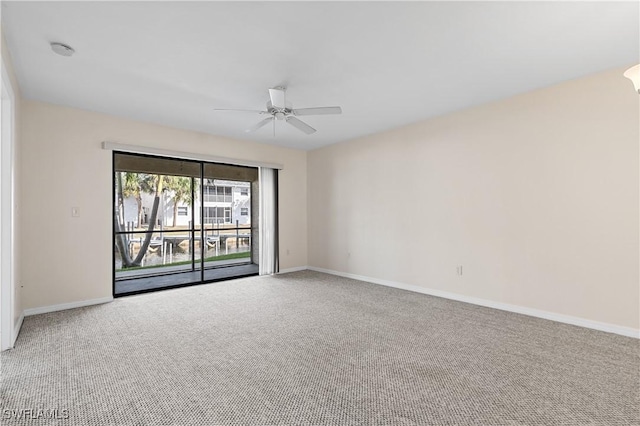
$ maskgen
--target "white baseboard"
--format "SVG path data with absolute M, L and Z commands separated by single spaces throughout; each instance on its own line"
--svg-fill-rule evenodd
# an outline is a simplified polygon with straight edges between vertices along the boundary
M 278 274 L 282 274 L 294 272 L 302 271 L 310 269 L 309 267 L 305 266 L 298 266 L 300 267 L 295 267 L 283 269 L 278 272 Z
M 15 325 L 13 332 L 13 338 L 11 344 L 12 349 L 14 346 L 22 326 L 24 320 L 25 314 L 24 310 L 18 319 L 17 323 Z
M 499 302 L 438 290 L 386 280 L 359 275 L 321 268 L 309 266 L 308 269 L 329 274 L 396 288 L 477 305 L 516 313 L 563 323 L 597 330 L 621 335 L 634 338 L 640 339 L 640 330 L 632 328 L 575 317 L 531 308 Z
M 109 297 L 80 301 L 48 306 L 41 307 L 35 308 L 25 309 L 24 316 L 29 316 L 41 314 L 76 308 L 100 304 L 112 302 L 114 297 L 110 296 Z

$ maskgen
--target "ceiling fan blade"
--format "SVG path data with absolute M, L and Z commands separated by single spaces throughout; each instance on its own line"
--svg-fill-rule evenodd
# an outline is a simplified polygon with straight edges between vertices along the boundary
M 286 108 L 285 101 L 285 90 L 282 88 L 276 87 L 278 88 L 273 88 L 269 89 L 270 98 L 272 106 L 279 109 L 283 109 Z
M 269 117 L 259 122 L 253 126 L 244 131 L 248 132 L 253 132 L 259 129 L 264 126 L 270 122 L 274 120 L 274 117 Z
M 213 111 L 228 111 L 245 112 L 258 113 L 263 114 L 268 112 L 266 111 L 257 110 L 239 109 L 224 109 L 214 108 Z
M 294 117 L 290 116 L 288 116 L 285 121 L 303 132 L 307 134 L 311 134 L 315 132 L 316 130 L 307 124 L 300 120 Z
M 342 114 L 342 109 L 338 106 L 333 106 L 331 107 L 319 107 L 309 108 L 295 109 L 292 111 L 295 116 L 315 115 Z

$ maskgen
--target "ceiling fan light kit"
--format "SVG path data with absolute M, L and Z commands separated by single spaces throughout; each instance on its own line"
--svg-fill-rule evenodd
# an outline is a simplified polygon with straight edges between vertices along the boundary
M 295 117 L 298 116 L 342 114 L 341 107 L 337 106 L 296 109 L 286 102 L 285 95 L 286 89 L 283 87 L 275 87 L 268 89 L 270 98 L 266 105 L 266 110 L 262 111 L 250 110 L 226 109 L 213 109 L 216 111 L 233 111 L 252 112 L 262 114 L 268 114 L 269 116 L 246 130 L 246 132 L 253 132 L 263 127 L 270 122 L 274 122 L 274 136 L 275 134 L 275 121 L 283 121 L 303 132 L 310 135 L 317 130 Z

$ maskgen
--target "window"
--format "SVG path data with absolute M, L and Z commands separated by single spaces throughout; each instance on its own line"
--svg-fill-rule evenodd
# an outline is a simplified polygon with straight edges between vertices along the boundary
M 186 206 L 178 206 L 177 209 L 177 215 L 180 216 L 188 216 L 188 207 Z
M 248 188 L 243 187 L 240 191 L 240 195 L 244 196 L 248 196 Z
M 231 207 L 204 207 L 204 224 L 216 224 L 231 223 Z
M 232 202 L 232 187 L 228 186 L 220 186 L 208 185 L 204 187 L 204 202 Z
M 249 209 L 247 208 L 241 208 L 241 215 L 244 216 L 248 216 L 249 212 Z
M 218 201 L 231 202 L 232 202 L 232 187 L 218 187 L 218 196 L 223 198 L 223 199 Z

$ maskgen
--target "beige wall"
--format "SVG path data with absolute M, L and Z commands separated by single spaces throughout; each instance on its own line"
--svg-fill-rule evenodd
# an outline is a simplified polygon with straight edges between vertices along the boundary
M 14 165 L 14 195 L 13 218 L 14 225 L 13 234 L 14 241 L 13 268 L 14 283 L 16 283 L 14 290 L 13 329 L 18 322 L 23 310 L 22 290 L 19 284 L 21 281 L 21 259 L 19 252 L 21 245 L 21 241 L 19 237 L 22 220 L 21 219 L 21 195 L 19 190 L 20 180 L 19 173 L 21 149 L 21 108 L 22 98 L 21 93 L 13 67 L 13 62 L 5 40 L 4 34 L 0 28 L 1 40 L 1 53 L 3 62 L 11 83 L 15 98 L 15 110 L 14 145 L 13 149 Z
M 309 265 L 317 267 L 375 278 L 638 329 L 639 325 L 639 99 L 630 82 L 622 76 L 624 69 L 617 69 L 395 130 L 312 151 L 308 157 Z M 456 276 L 456 265 L 463 265 L 463 277 Z
M 24 309 L 109 297 L 112 293 L 112 209 L 111 205 L 112 153 L 101 149 L 101 142 L 106 141 L 193 153 L 283 164 L 285 169 L 280 173 L 280 249 L 281 269 L 307 265 L 306 152 L 223 138 L 128 120 L 107 115 L 27 100 L 22 105 L 23 123 L 21 167 L 22 219 L 22 258 L 30 260 L 22 264 L 21 283 L 24 287 Z M 80 218 L 71 217 L 71 207 L 80 208 Z

